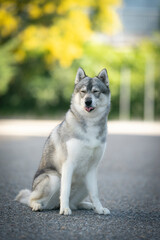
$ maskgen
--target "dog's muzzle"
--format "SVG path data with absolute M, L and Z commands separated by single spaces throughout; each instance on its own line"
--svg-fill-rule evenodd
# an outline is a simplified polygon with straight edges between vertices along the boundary
M 94 110 L 94 107 L 92 107 L 92 99 L 90 98 L 86 98 L 85 101 L 85 110 L 88 112 L 92 112 L 90 111 Z

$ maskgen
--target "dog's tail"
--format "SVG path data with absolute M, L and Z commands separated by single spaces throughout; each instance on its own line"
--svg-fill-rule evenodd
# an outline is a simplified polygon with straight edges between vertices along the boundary
M 17 196 L 16 195 L 15 200 L 20 202 L 29 206 L 29 200 L 31 193 L 31 191 L 27 189 L 22 189 L 24 190 L 21 190 Z

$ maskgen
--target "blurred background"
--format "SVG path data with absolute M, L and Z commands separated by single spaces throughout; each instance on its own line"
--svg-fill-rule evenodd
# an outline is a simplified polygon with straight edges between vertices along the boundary
M 160 199 L 160 107 L 160 0 L 42 0 L 0 0 L 0 196 L 0 211 L 1 215 L 0 222 L 1 228 L 0 239 L 65 239 L 159 239 Z M 95 77 L 103 68 L 107 68 L 109 76 L 112 102 L 108 125 L 108 145 L 99 169 L 98 179 L 100 196 L 103 205 L 111 210 L 111 216 L 106 218 L 85 211 L 74 213 L 72 218 L 59 218 L 58 212 L 40 212 L 33 214 L 28 207 L 12 201 L 22 188 L 31 188 L 32 180 L 38 167 L 46 137 L 59 122 L 69 107 L 77 69 L 81 66 L 88 76 Z
M 70 100 L 74 85 L 74 80 L 77 69 L 80 65 L 84 69 L 89 76 L 96 76 L 102 68 L 107 68 L 109 74 L 112 97 L 112 108 L 110 114 L 109 119 L 135 119 L 156 120 L 160 119 L 160 4 L 159 0 L 101 0 L 97 1 L 91 0 L 87 1 L 83 0 L 57 0 L 22 1 L 0 0 L 0 118 L 19 118 L 23 117 L 42 118 L 49 118 L 62 116 L 69 106 Z

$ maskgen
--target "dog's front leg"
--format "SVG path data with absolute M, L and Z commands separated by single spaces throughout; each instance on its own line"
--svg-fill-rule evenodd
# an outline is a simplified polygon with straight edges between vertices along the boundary
M 86 177 L 86 184 L 90 198 L 93 204 L 94 210 L 96 213 L 101 214 L 110 214 L 110 212 L 107 208 L 103 208 L 103 207 L 99 199 L 98 194 L 97 177 L 97 170 L 96 168 L 92 168 L 88 173 Z
M 63 165 L 62 169 L 61 186 L 60 203 L 60 214 L 69 215 L 72 213 L 70 208 L 69 207 L 69 201 L 71 185 L 73 171 L 73 167 L 69 162 L 65 162 Z

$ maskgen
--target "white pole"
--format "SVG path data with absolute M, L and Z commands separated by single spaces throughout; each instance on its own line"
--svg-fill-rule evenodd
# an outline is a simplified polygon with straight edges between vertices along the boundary
M 154 119 L 154 71 L 155 71 L 154 67 L 154 63 L 153 59 L 149 58 L 151 59 L 147 59 L 146 64 L 145 76 L 144 93 L 144 120 L 148 120 L 153 121 Z
M 131 76 L 130 69 L 126 68 L 122 68 L 121 72 L 120 81 L 120 99 L 119 114 L 119 118 L 122 120 L 131 118 L 130 117 L 130 80 Z

